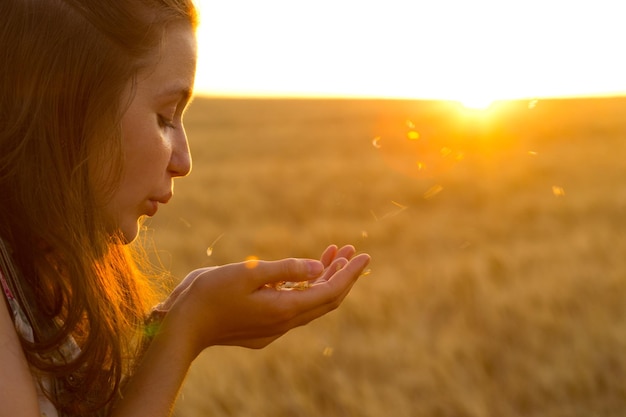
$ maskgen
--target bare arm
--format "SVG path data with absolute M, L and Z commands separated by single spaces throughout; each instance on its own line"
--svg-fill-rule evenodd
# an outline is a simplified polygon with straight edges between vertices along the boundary
M 35 385 L 20 343 L 4 297 L 0 295 L 0 342 L 0 359 L 1 363 L 0 380 L 0 417 L 39 417 L 40 413 Z
M 338 307 L 369 261 L 369 255 L 354 256 L 354 248 L 345 247 L 337 251 L 336 247 L 330 247 L 322 256 L 322 262 L 298 259 L 285 259 L 280 261 L 232 264 L 198 273 L 178 291 L 159 332 L 154 339 L 113 413 L 114 417 L 149 416 L 160 417 L 170 416 L 176 397 L 191 363 L 201 351 L 210 346 L 219 345 L 235 345 L 253 348 L 262 348 L 291 329 L 305 324 Z M 312 287 L 305 291 L 279 291 L 263 286 L 268 283 L 282 281 L 300 281 L 312 279 L 319 275 L 323 266 L 325 271 Z

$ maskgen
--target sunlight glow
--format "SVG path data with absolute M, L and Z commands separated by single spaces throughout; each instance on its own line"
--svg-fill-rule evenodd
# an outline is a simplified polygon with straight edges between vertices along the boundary
M 410 140 L 418 140 L 420 137 L 419 133 L 416 131 L 410 130 L 412 131 L 407 132 L 407 138 Z
M 459 100 L 460 104 L 467 109 L 474 110 L 486 110 L 493 104 L 494 100 L 488 98 L 480 97 L 471 98 Z
M 257 267 L 259 263 L 259 259 L 258 257 L 254 255 L 251 255 L 246 257 L 244 263 L 246 268 L 251 269 L 253 269 Z
M 415 2 L 408 0 L 376 0 L 358 3 L 323 0 L 312 2 L 237 0 L 222 2 L 195 0 L 200 12 L 198 72 L 196 82 L 196 93 L 215 96 L 344 97 L 367 97 L 459 100 L 467 108 L 486 109 L 493 100 L 621 94 L 626 93 L 626 62 L 620 54 L 626 34 L 621 2 L 614 0 L 585 0 L 580 2 L 533 0 L 515 3 L 492 0 Z

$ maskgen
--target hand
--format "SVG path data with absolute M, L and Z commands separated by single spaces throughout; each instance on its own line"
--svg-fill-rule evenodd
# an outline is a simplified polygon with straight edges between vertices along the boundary
M 207 267 L 194 270 L 187 275 L 176 287 L 170 294 L 167 299 L 155 307 L 157 310 L 168 311 L 181 293 L 185 291 L 198 276 L 203 273 L 219 268 L 220 267 L 215 266 L 213 267 Z M 349 259 L 353 257 L 355 253 L 355 248 L 350 245 L 343 246 L 340 250 L 336 245 L 329 245 L 323 253 L 320 259 L 324 268 L 324 269 L 328 268 L 335 259 L 342 258 Z
M 183 337 L 192 355 L 197 355 L 206 347 L 214 345 L 235 345 L 253 348 L 262 348 L 291 329 L 305 324 L 333 310 L 339 306 L 371 259 L 367 254 L 356 255 L 353 246 L 346 246 L 340 249 L 333 245 L 324 251 L 319 261 L 293 258 L 276 261 L 251 261 L 227 265 L 220 267 L 195 271 L 178 286 L 168 301 L 171 306 L 163 324 L 164 333 L 174 332 L 176 337 Z M 283 281 L 301 281 L 310 280 L 312 285 L 305 291 L 279 291 L 267 285 Z
M 185 291 L 199 275 L 205 272 L 215 269 L 220 267 L 206 267 L 204 268 L 196 269 L 189 273 L 175 288 L 170 294 L 166 300 L 158 304 L 158 305 L 153 308 L 160 311 L 168 311 L 177 299 L 179 295 Z

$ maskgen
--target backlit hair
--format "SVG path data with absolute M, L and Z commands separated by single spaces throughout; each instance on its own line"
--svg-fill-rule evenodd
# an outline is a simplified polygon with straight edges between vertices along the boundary
M 94 173 L 101 178 L 103 166 L 109 167 L 105 174 L 112 192 L 121 176 L 122 165 L 120 121 L 129 99 L 125 93 L 133 84 L 138 70 L 153 64 L 167 26 L 179 22 L 187 23 L 195 30 L 198 16 L 191 0 L 0 0 L 0 235 L 12 248 L 14 262 L 21 272 L 20 283 L 31 296 L 28 300 L 31 308 L 36 308 L 36 341 L 32 344 L 22 340 L 27 359 L 34 369 L 59 381 L 74 378 L 62 395 L 48 393 L 59 410 L 69 415 L 103 414 L 114 401 L 125 376 L 130 372 L 137 356 L 138 330 L 153 298 L 132 248 L 118 236 L 108 234 L 100 200 L 94 194 Z M 67 364 L 52 364 L 41 358 L 61 345 L 71 335 L 81 347 L 81 356 Z M 53 331 L 37 331 L 41 327 Z

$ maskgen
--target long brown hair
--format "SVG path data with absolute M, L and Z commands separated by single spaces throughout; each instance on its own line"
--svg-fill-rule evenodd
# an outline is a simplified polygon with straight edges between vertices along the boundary
M 100 203 L 94 194 L 93 172 L 107 165 L 112 192 L 122 170 L 120 120 L 128 101 L 125 93 L 137 74 L 155 55 L 168 24 L 182 20 L 196 27 L 197 15 L 191 0 L 1 0 L 0 5 L 0 236 L 12 249 L 13 260 L 20 273 L 19 281 L 29 295 L 28 304 L 36 310 L 35 343 L 22 340 L 27 359 L 35 369 L 57 381 L 67 381 L 61 394 L 47 393 L 63 413 L 84 415 L 108 407 L 137 356 L 137 331 L 152 300 L 145 278 L 135 262 L 136 256 L 120 237 L 108 234 Z M 74 338 L 81 349 L 80 355 L 68 363 L 51 363 L 46 357 L 69 338 Z M 103 154 L 108 162 L 102 165 Z

